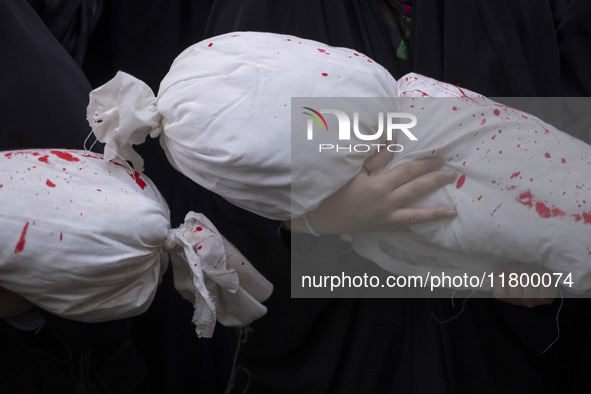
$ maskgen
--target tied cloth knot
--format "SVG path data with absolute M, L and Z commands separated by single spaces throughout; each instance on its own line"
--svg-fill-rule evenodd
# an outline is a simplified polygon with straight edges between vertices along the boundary
M 89 104 L 87 108 L 87 119 L 97 139 L 106 145 L 104 155 L 106 161 L 111 161 L 118 157 L 131 161 L 135 171 L 143 172 L 144 161 L 132 146 L 143 143 L 148 135 L 154 138 L 158 137 L 162 131 L 162 115 L 158 112 L 157 99 L 152 91 L 145 83 L 130 75 L 120 71 L 116 76 L 104 85 L 92 91 L 89 96 Z
M 267 308 L 260 303 L 268 298 L 272 291 L 272 286 L 229 241 L 225 239 L 204 215 L 189 211 L 185 218 L 185 222 L 179 228 L 170 230 L 165 246 L 171 255 L 175 286 L 182 296 L 194 304 L 193 322 L 196 326 L 196 332 L 199 337 L 212 337 L 216 320 L 224 325 L 236 327 L 245 325 L 265 314 Z

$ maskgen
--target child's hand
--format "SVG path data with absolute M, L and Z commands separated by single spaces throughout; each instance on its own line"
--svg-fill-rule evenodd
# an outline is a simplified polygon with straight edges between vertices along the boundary
M 376 231 L 398 231 L 407 225 L 456 217 L 455 207 L 411 208 L 405 208 L 409 204 L 423 197 L 456 179 L 456 173 L 449 171 L 441 171 L 442 161 L 437 158 L 429 158 L 414 161 L 397 166 L 383 173 L 371 175 L 388 164 L 392 154 L 386 151 L 382 151 L 368 158 L 362 171 L 346 185 L 322 202 L 316 210 L 307 214 L 307 218 L 315 231 L 322 234 L 349 233 Z M 283 224 L 290 231 L 308 232 L 302 217 Z

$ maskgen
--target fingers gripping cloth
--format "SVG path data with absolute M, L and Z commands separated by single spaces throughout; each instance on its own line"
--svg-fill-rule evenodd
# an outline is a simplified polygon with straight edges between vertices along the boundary
M 194 321 L 198 336 L 212 336 L 216 321 L 231 326 L 245 325 L 265 314 L 266 310 L 261 303 L 271 294 L 272 287 L 202 214 L 190 212 L 180 227 L 171 230 L 168 206 L 150 179 L 138 173 L 123 162 L 115 161 L 105 164 L 103 156 L 91 152 L 70 150 L 25 150 L 6 152 L 0 154 L 0 268 L 0 286 L 19 294 L 34 304 L 56 315 L 80 321 L 95 322 L 130 317 L 144 312 L 151 303 L 171 255 L 176 286 L 184 297 L 195 305 Z

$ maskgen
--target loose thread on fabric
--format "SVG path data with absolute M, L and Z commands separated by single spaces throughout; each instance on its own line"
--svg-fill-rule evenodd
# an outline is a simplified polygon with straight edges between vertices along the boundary
M 451 321 L 456 319 L 464 312 L 468 299 L 477 293 L 475 291 L 471 291 L 471 293 L 464 298 L 462 302 L 462 307 L 460 311 L 454 315 L 447 319 L 443 320 L 439 319 L 436 315 L 435 313 L 431 313 L 432 318 L 439 324 L 445 324 L 451 322 Z M 455 295 L 455 291 L 454 291 L 450 300 L 453 308 L 454 307 L 455 309 L 454 299 Z
M 234 354 L 230 377 L 226 388 L 223 394 L 231 394 L 235 386 L 236 382 L 237 372 L 241 370 L 245 372 L 246 378 L 247 378 L 245 386 L 241 393 L 244 394 L 248 391 L 250 383 L 250 373 L 248 369 L 244 367 L 237 365 L 237 361 L 242 344 L 246 343 L 248 339 L 248 333 L 253 330 L 248 326 L 243 327 L 239 327 L 237 331 L 238 331 L 238 339 L 236 349 Z
M 556 322 L 557 334 L 555 339 L 550 343 L 546 349 L 541 352 L 543 354 L 549 350 L 558 340 L 560 337 L 560 331 L 559 316 L 564 303 L 564 299 L 561 286 L 559 286 L 559 294 L 561 298 L 561 301 L 559 307 L 557 311 L 555 320 Z
M 83 143 L 83 149 L 88 152 L 92 151 L 93 147 L 95 146 L 98 141 L 98 140 L 95 135 L 95 137 L 94 141 L 90 147 L 91 148 L 87 148 L 86 145 L 91 136 L 94 136 L 94 131 L 90 131 Z

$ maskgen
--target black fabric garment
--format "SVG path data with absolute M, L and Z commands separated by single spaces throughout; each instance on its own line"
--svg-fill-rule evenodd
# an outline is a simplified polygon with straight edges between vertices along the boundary
M 276 287 L 268 302 L 269 314 L 252 324 L 240 352 L 235 393 L 248 385 L 251 393 L 529 393 L 587 393 L 591 383 L 587 371 L 590 366 L 589 301 L 565 301 L 560 317 L 561 338 L 545 354 L 541 354 L 557 336 L 555 319 L 560 303 L 530 309 L 510 305 L 494 300 L 467 299 L 464 311 L 449 323 L 437 323 L 459 313 L 462 303 L 457 300 L 454 308 L 449 299 L 385 300 L 351 299 L 290 299 L 289 266 L 300 262 L 293 258 L 278 237 L 279 224 L 243 211 L 195 185 L 172 170 L 154 140 L 141 149 L 147 164 L 146 172 L 164 193 L 172 210 L 173 224 L 178 223 L 189 208 L 206 214 L 220 230 Z M 574 11 L 576 3 L 519 0 L 495 2 L 414 0 L 409 63 L 400 62 L 394 54 L 400 39 L 391 13 L 377 0 L 298 0 L 277 2 L 269 0 L 216 0 L 195 2 L 178 1 L 108 3 L 102 26 L 90 46 L 84 67 L 94 86 L 102 84 L 120 68 L 146 81 L 156 90 L 172 59 L 189 43 L 229 31 L 250 30 L 291 34 L 361 51 L 379 62 L 397 78 L 410 69 L 490 95 L 589 95 L 582 80 L 589 81 L 587 59 L 574 56 L 590 38 L 584 22 L 590 15 L 586 9 Z M 136 320 L 135 333 L 150 364 L 152 385 L 162 393 L 221 392 L 229 370 L 228 331 L 218 327 L 213 341 L 195 340 L 190 323 L 190 306 L 175 295 L 168 275 L 148 313 Z M 348 254 L 334 254 L 335 262 L 347 264 Z M 334 243 L 334 237 L 323 237 L 319 242 Z M 203 372 L 211 374 L 201 381 Z
M 55 39 L 25 0 L 13 0 L 0 2 L 0 46 L 1 54 L 0 69 L 2 73 L 0 80 L 0 139 L 3 150 L 14 149 L 25 147 L 46 147 L 81 148 L 89 130 L 85 115 L 90 85 L 80 69 Z
M 84 58 L 87 45 L 94 28 L 99 19 L 102 10 L 103 0 L 28 0 L 32 7 L 65 50 L 81 65 Z
M 0 91 L 0 150 L 31 148 L 65 148 L 82 149 L 84 141 L 90 131 L 85 116 L 90 85 L 80 68 L 54 37 L 25 0 L 9 0 L 0 2 Z M 82 393 L 94 394 L 119 393 L 148 393 L 149 389 L 141 382 L 146 373 L 146 366 L 129 340 L 129 321 L 124 320 L 98 324 L 87 324 L 64 319 L 45 313 L 46 325 L 36 333 L 20 331 L 0 320 L 0 394 L 59 394 Z

